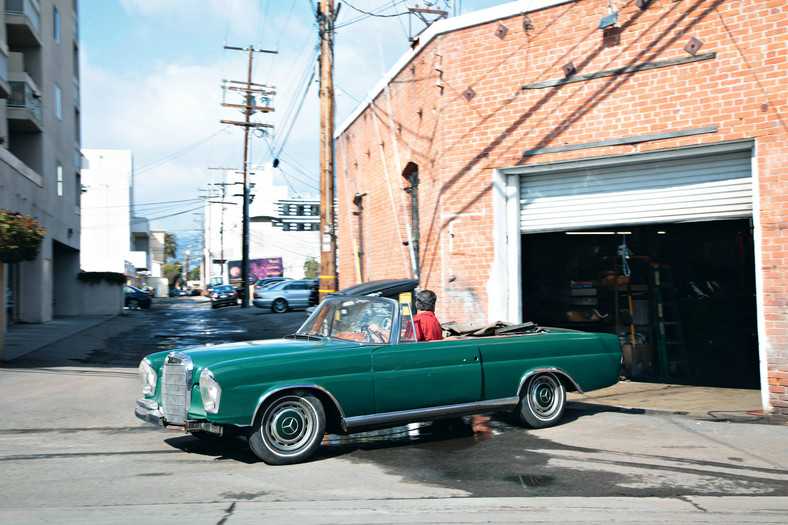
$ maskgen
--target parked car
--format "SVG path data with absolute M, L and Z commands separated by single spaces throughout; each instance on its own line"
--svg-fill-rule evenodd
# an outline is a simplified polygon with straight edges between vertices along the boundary
M 288 277 L 280 277 L 269 277 L 260 279 L 254 283 L 254 290 L 255 292 L 269 287 L 277 283 L 284 281 L 293 280 Z
M 189 294 L 186 290 L 178 289 L 174 289 L 170 290 L 169 295 L 171 297 L 179 297 L 188 296 Z
M 232 285 L 220 285 L 214 287 L 209 295 L 211 302 L 211 308 L 217 308 L 220 306 L 231 306 L 239 304 L 239 299 L 237 291 L 233 287 Z
M 493 334 L 485 337 L 455 336 L 428 342 L 415 342 L 411 305 L 383 297 L 359 296 L 326 297 L 296 333 L 282 339 L 228 344 L 152 354 L 143 359 L 139 368 L 144 398 L 138 399 L 135 415 L 146 422 L 187 431 L 199 437 L 245 435 L 253 452 L 268 464 L 290 464 L 308 460 L 320 446 L 325 432 L 344 434 L 426 420 L 501 411 L 512 411 L 525 426 L 540 428 L 557 424 L 565 411 L 566 391 L 586 392 L 617 383 L 623 356 L 617 335 L 538 327 L 531 323 L 481 331 L 473 325 L 472 332 Z M 166 367 L 167 381 L 161 380 Z
M 133 310 L 142 308 L 146 309 L 151 307 L 152 301 L 152 295 L 148 292 L 142 290 L 130 285 L 124 285 L 124 304 L 126 308 Z
M 267 288 L 254 292 L 253 301 L 254 306 L 261 308 L 269 308 L 276 313 L 283 313 L 291 309 L 306 309 L 309 305 L 310 288 L 312 280 L 288 280 L 273 285 Z

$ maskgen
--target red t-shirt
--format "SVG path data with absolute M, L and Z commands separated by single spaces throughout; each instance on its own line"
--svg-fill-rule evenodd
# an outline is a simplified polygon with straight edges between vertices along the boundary
M 422 311 L 413 317 L 417 337 L 417 341 L 424 341 L 439 340 L 443 339 L 441 326 L 434 313 L 430 311 Z

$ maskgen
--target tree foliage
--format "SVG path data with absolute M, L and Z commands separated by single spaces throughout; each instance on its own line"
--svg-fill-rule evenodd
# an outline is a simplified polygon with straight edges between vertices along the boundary
M 41 226 L 36 219 L 3 209 L 0 213 L 0 261 L 7 263 L 13 263 L 34 260 L 39 252 L 42 243 L 47 231 Z
M 304 268 L 304 279 L 315 279 L 318 274 L 320 265 L 318 261 L 314 258 L 309 257 L 304 263 L 303 270 Z
M 168 280 L 169 289 L 175 288 L 177 284 L 181 281 L 182 277 L 183 265 L 179 262 L 175 262 L 175 263 L 163 265 L 163 276 Z
M 170 259 L 175 259 L 177 252 L 177 235 L 173 233 L 167 232 L 164 236 L 164 264 Z

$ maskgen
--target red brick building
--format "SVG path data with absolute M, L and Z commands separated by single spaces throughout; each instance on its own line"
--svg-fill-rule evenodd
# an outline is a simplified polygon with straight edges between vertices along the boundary
M 788 22 L 785 0 L 525 0 L 434 23 L 337 132 L 336 151 L 339 288 L 364 280 L 414 276 L 438 294 L 437 315 L 443 321 L 479 322 L 535 320 L 541 324 L 618 332 L 624 345 L 630 375 L 762 389 L 765 410 L 788 416 L 788 209 L 788 115 L 786 111 Z

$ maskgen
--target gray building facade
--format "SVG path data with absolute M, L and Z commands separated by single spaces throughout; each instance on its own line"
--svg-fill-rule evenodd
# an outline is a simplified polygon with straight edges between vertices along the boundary
M 34 261 L 4 265 L 6 286 L 13 299 L 9 304 L 10 321 L 35 323 L 48 322 L 55 315 L 79 314 L 78 284 L 80 239 L 80 197 L 82 189 L 80 177 L 80 159 L 79 48 L 77 0 L 4 0 L 0 18 L 0 97 L 6 99 L 0 106 L 0 208 L 34 217 L 47 230 L 40 253 Z

